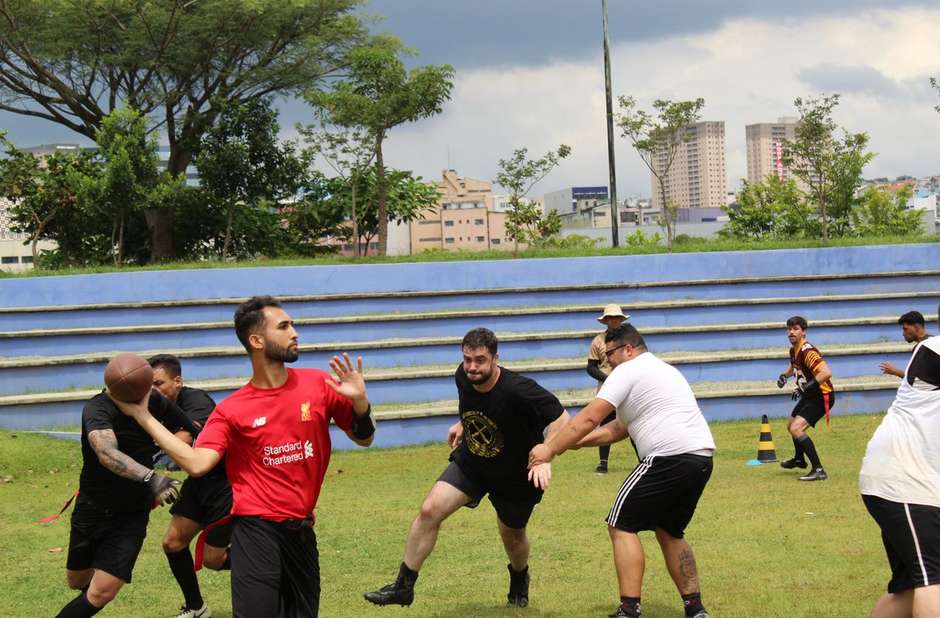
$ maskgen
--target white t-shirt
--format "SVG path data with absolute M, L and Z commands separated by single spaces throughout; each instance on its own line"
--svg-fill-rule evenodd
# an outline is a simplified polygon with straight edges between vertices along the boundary
M 919 504 L 940 507 L 940 337 L 933 337 L 919 343 L 915 348 L 894 401 L 868 444 L 861 468 L 859 482 L 860 492 L 865 495 L 873 495 L 893 502 Z
M 699 408 L 689 384 L 678 370 L 648 352 L 644 353 L 615 367 L 596 396 L 616 406 L 618 420 L 626 427 L 635 444 L 640 458 L 684 454 L 712 455 L 715 446 L 709 427 Z

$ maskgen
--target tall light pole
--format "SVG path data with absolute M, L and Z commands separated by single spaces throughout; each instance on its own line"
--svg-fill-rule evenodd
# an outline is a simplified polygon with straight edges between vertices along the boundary
M 607 0 L 602 0 L 603 24 L 603 47 L 605 82 L 606 100 L 607 132 L 609 171 L 609 187 L 611 218 L 611 238 L 613 247 L 619 247 L 617 194 L 616 188 L 615 162 L 613 124 L 612 95 L 608 33 Z

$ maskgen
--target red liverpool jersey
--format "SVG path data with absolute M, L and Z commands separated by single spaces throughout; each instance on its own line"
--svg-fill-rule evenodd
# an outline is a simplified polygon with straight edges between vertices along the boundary
M 352 401 L 336 393 L 324 382 L 330 375 L 317 369 L 288 369 L 288 379 L 281 387 L 261 390 L 248 383 L 218 405 L 198 437 L 196 446 L 215 450 L 225 457 L 227 475 L 232 485 L 233 497 L 232 516 L 255 516 L 270 520 L 301 519 L 312 515 L 331 456 L 329 424 L 332 418 L 342 430 L 350 430 L 354 415 Z

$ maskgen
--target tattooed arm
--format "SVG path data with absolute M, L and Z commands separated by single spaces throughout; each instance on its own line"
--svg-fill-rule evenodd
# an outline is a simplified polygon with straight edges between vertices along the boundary
M 136 481 L 143 481 L 151 470 L 137 462 L 127 455 L 119 450 L 116 435 L 112 429 L 100 429 L 88 432 L 87 437 L 89 444 L 96 454 L 102 466 L 119 476 Z

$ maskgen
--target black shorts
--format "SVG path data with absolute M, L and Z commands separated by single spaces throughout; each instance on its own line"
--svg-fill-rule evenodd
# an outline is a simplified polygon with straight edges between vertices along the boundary
M 699 499 L 710 477 L 713 466 L 712 457 L 688 454 L 670 456 L 649 456 L 642 459 L 640 463 L 627 478 L 621 487 L 606 520 L 612 527 L 629 532 L 662 529 L 675 538 L 683 538 L 685 529 L 693 515 Z
M 835 393 L 832 392 L 819 395 L 802 398 L 796 403 L 790 417 L 800 416 L 808 422 L 810 426 L 815 427 L 816 423 L 825 416 L 832 408 L 835 402 Z
M 127 583 L 131 583 L 133 569 L 147 533 L 149 510 L 129 512 L 116 512 L 109 509 L 100 507 L 79 494 L 71 518 L 69 547 L 66 565 L 67 569 L 77 571 L 92 568 L 106 572 Z
M 940 507 L 892 502 L 872 495 L 862 495 L 863 502 L 872 517 L 881 528 L 882 540 L 891 570 L 892 576 L 887 587 L 888 592 L 897 593 L 919 587 L 940 584 Z
M 291 521 L 280 523 L 253 517 L 234 517 L 230 553 L 233 618 L 277 617 L 282 618 L 309 618 L 318 616 L 320 590 L 320 577 L 318 551 L 311 520 L 302 522 Z
M 190 477 L 185 480 L 182 486 L 179 499 L 170 508 L 171 515 L 178 515 L 197 522 L 204 527 L 229 515 L 232 507 L 232 493 L 230 485 L 225 477 L 207 477 L 197 478 Z M 229 543 L 231 535 L 231 522 L 213 528 L 207 535 L 206 543 L 215 547 L 226 547 Z
M 478 506 L 483 497 L 488 494 L 491 503 L 496 511 L 499 520 L 506 526 L 513 529 L 521 529 L 525 528 L 535 506 L 541 499 L 541 492 L 534 488 L 519 493 L 501 490 L 486 486 L 482 482 L 472 479 L 457 463 L 452 461 L 437 480 L 452 485 L 469 496 L 471 500 L 466 506 L 471 509 Z

